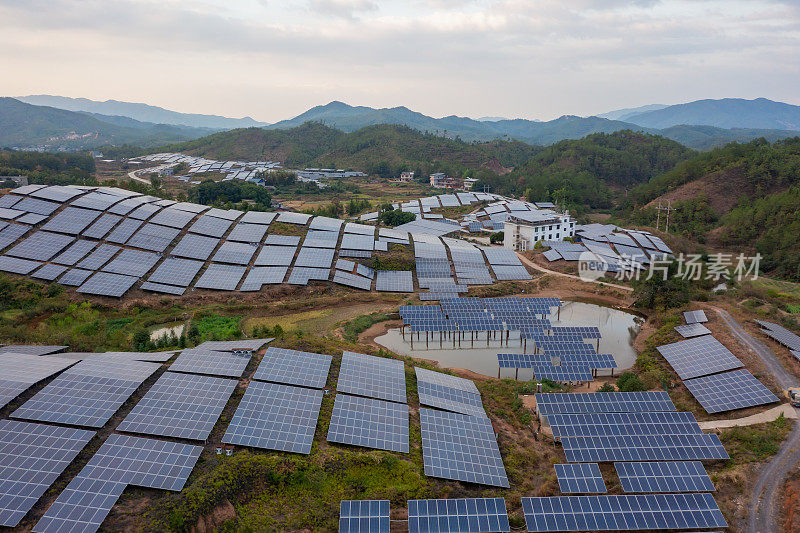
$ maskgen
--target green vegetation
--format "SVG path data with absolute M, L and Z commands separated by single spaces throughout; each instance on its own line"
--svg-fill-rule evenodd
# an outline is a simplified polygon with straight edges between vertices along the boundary
M 648 388 L 635 372 L 622 372 L 617 381 L 617 386 L 620 392 L 632 392 L 649 390 Z
M 762 461 L 777 453 L 782 442 L 791 428 L 790 422 L 782 414 L 775 420 L 765 424 L 730 428 L 720 432 L 720 439 L 731 457 L 731 466 L 747 463 Z
M 343 327 L 343 336 L 348 342 L 357 343 L 359 335 L 373 325 L 377 323 L 386 321 L 390 319 L 390 315 L 383 313 L 371 313 L 371 314 L 359 316 L 345 323 Z
M 92 157 L 84 154 L 66 153 L 50 153 L 19 151 L 0 149 L 0 175 L 23 175 L 28 177 L 29 183 L 56 185 L 83 184 L 88 185 L 98 185 L 92 174 L 95 170 L 95 163 Z
M 266 188 L 255 184 L 236 180 L 216 182 L 208 180 L 189 190 L 189 201 L 206 205 L 211 205 L 223 207 L 233 204 L 238 208 L 249 208 L 255 210 L 265 210 L 271 207 L 271 196 Z
M 648 135 L 627 130 L 609 134 L 597 133 L 578 140 L 566 140 L 544 149 L 508 176 L 481 179 L 475 186 L 479 190 L 484 185 L 490 185 L 492 192 L 509 195 L 523 195 L 530 201 L 552 201 L 574 210 L 609 209 L 622 197 L 622 192 L 648 181 L 659 174 L 673 168 L 676 164 L 689 158 L 694 153 L 680 144 L 660 136 Z
M 411 222 L 416 221 L 416 214 L 409 212 L 405 212 L 401 210 L 392 208 L 388 209 L 384 209 L 379 216 L 379 221 L 386 226 L 394 227 Z
M 241 325 L 242 317 L 213 315 L 203 317 L 192 321 L 189 327 L 188 338 L 198 338 L 202 341 L 208 341 L 235 340 L 241 338 L 242 334 Z

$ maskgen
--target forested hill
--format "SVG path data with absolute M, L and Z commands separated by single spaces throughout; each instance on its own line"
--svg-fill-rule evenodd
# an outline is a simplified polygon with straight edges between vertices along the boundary
M 579 140 L 562 141 L 544 149 L 507 176 L 484 179 L 494 192 L 511 195 L 524 195 L 533 200 L 551 200 L 573 209 L 610 208 L 624 196 L 626 190 L 631 189 L 674 167 L 677 163 L 687 160 L 696 153 L 674 141 L 655 135 L 644 134 L 627 130 L 608 134 L 600 133 L 591 135 Z
M 502 174 L 506 168 L 519 166 L 543 149 L 517 141 L 494 141 L 482 143 L 471 143 L 420 132 L 404 126 L 392 125 L 374 125 L 348 133 L 316 123 L 307 123 L 298 127 L 282 130 L 269 130 L 258 128 L 239 129 L 223 132 L 180 144 L 160 147 L 158 151 L 174 151 L 217 159 L 281 161 L 287 167 L 316 167 L 353 169 L 386 176 L 395 176 L 402 170 L 413 170 L 423 175 L 436 170 L 460 175 L 467 169 L 490 168 Z
M 745 144 L 734 144 L 697 155 L 631 192 L 621 214 L 621 219 L 641 223 L 651 223 L 655 218 L 655 206 L 659 201 L 665 205 L 669 202 L 675 209 L 672 214 L 670 232 L 698 241 L 744 252 L 760 252 L 764 257 L 764 271 L 787 279 L 800 280 L 800 247 L 797 242 L 800 231 L 800 136 L 771 143 L 762 139 Z

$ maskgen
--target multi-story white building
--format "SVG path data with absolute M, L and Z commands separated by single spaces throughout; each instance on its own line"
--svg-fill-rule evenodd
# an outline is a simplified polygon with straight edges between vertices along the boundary
M 562 240 L 567 237 L 573 237 L 575 233 L 575 221 L 569 216 L 569 212 L 561 213 L 549 209 L 530 211 L 517 211 L 509 213 L 504 229 L 504 247 L 518 251 L 532 250 L 538 241 Z

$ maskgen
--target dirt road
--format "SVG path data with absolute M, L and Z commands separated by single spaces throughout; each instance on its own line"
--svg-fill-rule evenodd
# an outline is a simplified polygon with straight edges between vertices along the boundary
M 748 517 L 746 529 L 747 533 L 766 533 L 779 532 L 776 514 L 783 484 L 788 473 L 800 465 L 800 424 L 796 423 L 772 461 L 761 470 L 750 495 Z M 747 333 L 741 325 L 727 312 L 717 307 L 712 307 L 739 340 L 757 354 L 774 376 L 783 389 L 796 385 L 797 379 L 785 369 L 770 348 Z
M 588 281 L 576 275 L 559 272 L 547 269 L 537 264 L 521 254 L 517 254 L 518 258 L 525 264 L 538 271 L 545 273 L 563 277 L 575 279 L 584 282 Z M 598 281 L 592 281 L 593 283 L 597 283 L 606 286 L 627 291 L 633 291 L 633 287 Z

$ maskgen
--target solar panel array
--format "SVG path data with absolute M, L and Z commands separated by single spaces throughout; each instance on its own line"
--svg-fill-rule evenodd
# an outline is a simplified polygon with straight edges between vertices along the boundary
M 420 414 L 424 469 L 425 475 L 429 476 L 501 487 L 510 487 L 491 423 L 488 418 L 460 414 L 421 408 Z
M 66 370 L 10 415 L 15 418 L 90 427 L 102 427 L 140 385 L 159 368 L 160 364 L 118 359 L 101 356 L 86 359 Z
M 183 372 L 197 374 L 203 374 L 232 377 L 241 377 L 250 360 L 250 355 L 197 348 L 184 350 L 168 370 L 175 372 Z
M 710 414 L 781 401 L 746 369 L 740 370 L 690 379 L 683 382 L 689 391 L 703 407 Z
M 702 463 L 698 461 L 678 461 L 676 462 L 621 462 L 614 465 L 622 486 L 623 491 L 631 493 L 644 492 L 652 493 L 701 492 L 714 491 L 715 488 Z
M 138 403 L 116 429 L 120 431 L 195 440 L 205 440 L 209 435 L 226 404 L 237 385 L 237 380 L 206 376 L 190 375 L 165 372 Z
M 652 461 L 701 460 L 729 459 L 729 457 L 716 434 L 692 434 L 690 435 L 658 435 L 592 436 L 562 437 L 561 441 L 568 462 Z
M 664 412 L 677 411 L 667 392 L 663 391 L 645 391 L 643 392 L 617 392 L 573 393 L 568 394 L 552 393 L 539 393 L 535 395 L 538 411 L 544 415 L 578 413 L 623 413 L 646 412 Z
M 40 357 L 34 354 L 27 354 L 10 351 L 0 353 L 0 408 L 4 407 L 11 401 L 33 385 L 71 366 L 75 362 L 61 359 Z
M 386 271 L 380 270 L 376 272 L 376 290 L 388 292 L 414 292 L 414 287 L 412 273 L 411 271 Z
M 521 501 L 527 528 L 530 532 L 602 531 L 626 531 L 698 528 L 727 527 L 727 523 L 712 496 L 707 493 L 689 494 L 566 496 L 558 497 L 523 497 Z
M 692 311 L 687 311 L 683 313 L 685 320 L 687 324 L 698 323 L 704 323 L 708 321 L 704 311 L 702 310 L 696 310 Z
M 800 336 L 777 324 L 763 321 L 757 321 L 762 328 L 762 332 L 793 351 L 800 351 Z
M 323 391 L 292 386 L 256 381 L 251 381 L 222 439 L 224 443 L 305 454 L 310 454 L 323 395 Z
M 548 415 L 548 421 L 553 432 L 555 438 L 570 436 L 603 436 L 689 434 L 702 434 L 702 430 L 691 412 L 642 412 L 596 413 L 555 414 Z
M 340 504 L 339 527 L 339 533 L 390 533 L 390 500 L 342 500 Z
M 657 347 L 660 354 L 669 362 L 680 378 L 684 380 L 742 367 L 743 363 L 723 345 L 713 337 L 709 335 L 682 341 Z
M 402 403 L 406 403 L 405 369 L 402 361 L 345 351 L 342 358 L 337 387 L 338 391 L 351 394 L 387 400 Z
M 337 394 L 335 400 L 327 437 L 328 442 L 332 442 L 405 453 L 409 453 L 409 426 L 407 405 L 371 398 Z
M 700 323 L 691 323 L 674 327 L 675 331 L 679 333 L 683 338 L 689 338 L 698 336 L 711 334 L 711 331 Z
M 131 485 L 175 491 L 182 489 L 201 453 L 202 447 L 165 441 L 115 434 L 111 434 L 85 466 L 60 494 L 33 528 L 36 533 L 48 533 L 62 531 L 77 531 L 91 533 L 97 530 L 127 485 Z
M 0 499 L 0 526 L 15 527 L 38 500 L 92 438 L 96 432 L 34 423 L 9 420 L 0 420 Z
M 576 464 L 555 464 L 554 466 L 560 490 L 563 494 L 574 493 L 606 493 L 607 489 L 597 463 L 578 463 Z
M 408 521 L 409 533 L 430 533 L 434 532 L 449 533 L 496 532 L 510 532 L 510 527 L 504 498 L 463 498 L 459 499 L 408 500 Z
M 269 346 L 253 376 L 254 380 L 267 381 L 320 389 L 325 387 L 327 380 L 332 360 L 332 356 L 321 354 L 273 347 Z

